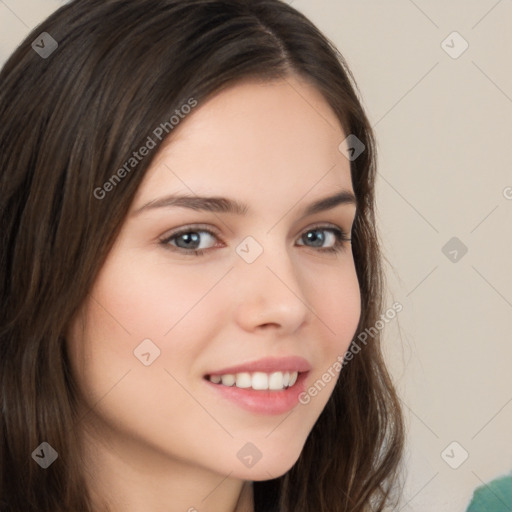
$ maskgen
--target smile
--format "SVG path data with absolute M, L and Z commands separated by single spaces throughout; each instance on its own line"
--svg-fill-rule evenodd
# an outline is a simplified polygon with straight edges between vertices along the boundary
M 299 372 L 295 371 L 291 372 L 287 371 L 278 371 L 273 373 L 255 372 L 243 372 L 234 374 L 210 375 L 206 377 L 212 383 L 230 387 L 233 386 L 243 389 L 251 388 L 254 390 L 282 390 L 294 385 L 297 379 Z

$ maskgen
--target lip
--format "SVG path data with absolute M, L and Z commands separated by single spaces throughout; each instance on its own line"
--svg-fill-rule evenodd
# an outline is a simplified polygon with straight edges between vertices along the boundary
M 209 372 L 204 376 L 219 376 L 227 374 L 233 374 L 245 372 L 259 372 L 270 373 L 280 371 L 295 371 L 301 373 L 310 371 L 312 367 L 308 361 L 302 357 L 298 356 L 288 356 L 286 357 L 267 357 L 254 361 Z
M 276 415 L 285 413 L 291 410 L 298 404 L 300 395 L 304 392 L 305 386 L 305 381 L 309 374 L 309 371 L 299 373 L 296 381 L 293 386 L 282 390 L 254 390 L 250 388 L 238 388 L 235 386 L 227 386 L 220 384 L 216 384 L 210 381 L 205 377 L 204 382 L 215 394 L 219 394 L 226 399 L 245 410 L 260 415 Z

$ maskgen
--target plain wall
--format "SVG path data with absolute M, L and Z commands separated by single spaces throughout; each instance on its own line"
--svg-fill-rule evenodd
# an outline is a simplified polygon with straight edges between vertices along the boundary
M 510 0 L 451 1 L 373 0 L 295 0 L 289 3 L 307 15 L 337 46 L 353 71 L 378 141 L 379 159 L 378 200 L 379 227 L 387 261 L 389 305 L 398 300 L 404 308 L 384 329 L 388 361 L 404 405 L 408 426 L 407 471 L 402 510 L 418 512 L 464 512 L 475 487 L 512 470 L 512 121 L 512 4 Z M 3 0 L 0 4 L 0 60 L 1 64 L 29 32 L 62 3 L 55 0 Z M 457 469 L 453 469 L 462 459 L 464 449 L 469 456 Z M 454 246 L 443 247 L 455 236 Z

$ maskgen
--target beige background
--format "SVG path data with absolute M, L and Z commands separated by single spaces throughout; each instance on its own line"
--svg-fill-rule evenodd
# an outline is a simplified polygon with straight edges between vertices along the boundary
M 512 167 L 512 0 L 481 0 L 477 1 L 375 0 L 296 0 L 289 2 L 315 22 L 343 53 L 354 73 L 379 143 L 379 170 L 378 193 L 380 229 L 388 261 L 387 270 L 391 304 L 396 300 L 403 304 L 403 311 L 386 327 L 387 355 L 406 410 L 409 430 L 404 498 L 401 510 L 419 512 L 464 512 L 474 488 L 512 469 Z M 0 0 L 0 63 L 6 59 L 28 32 L 64 2 L 48 0 Z M 444 255 L 442 249 L 453 236 L 459 238 L 459 247 L 449 247 Z M 456 469 L 449 467 L 461 462 L 464 449 L 470 456 Z M 452 59 L 463 49 L 464 39 L 469 46 L 465 52 Z M 469 250 L 462 256 L 460 243 Z M 445 449 L 455 440 L 459 445 Z

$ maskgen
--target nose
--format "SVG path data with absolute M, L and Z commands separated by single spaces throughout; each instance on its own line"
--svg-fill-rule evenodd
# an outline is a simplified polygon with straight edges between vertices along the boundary
M 307 303 L 304 282 L 296 265 L 293 261 L 285 247 L 275 241 L 263 244 L 263 252 L 254 262 L 248 263 L 241 258 L 237 261 L 235 270 L 232 277 L 236 282 L 234 291 L 236 298 L 235 315 L 237 324 L 245 330 L 253 332 L 259 330 L 272 328 L 278 330 L 280 335 L 293 334 L 307 321 L 312 310 L 311 306 Z

